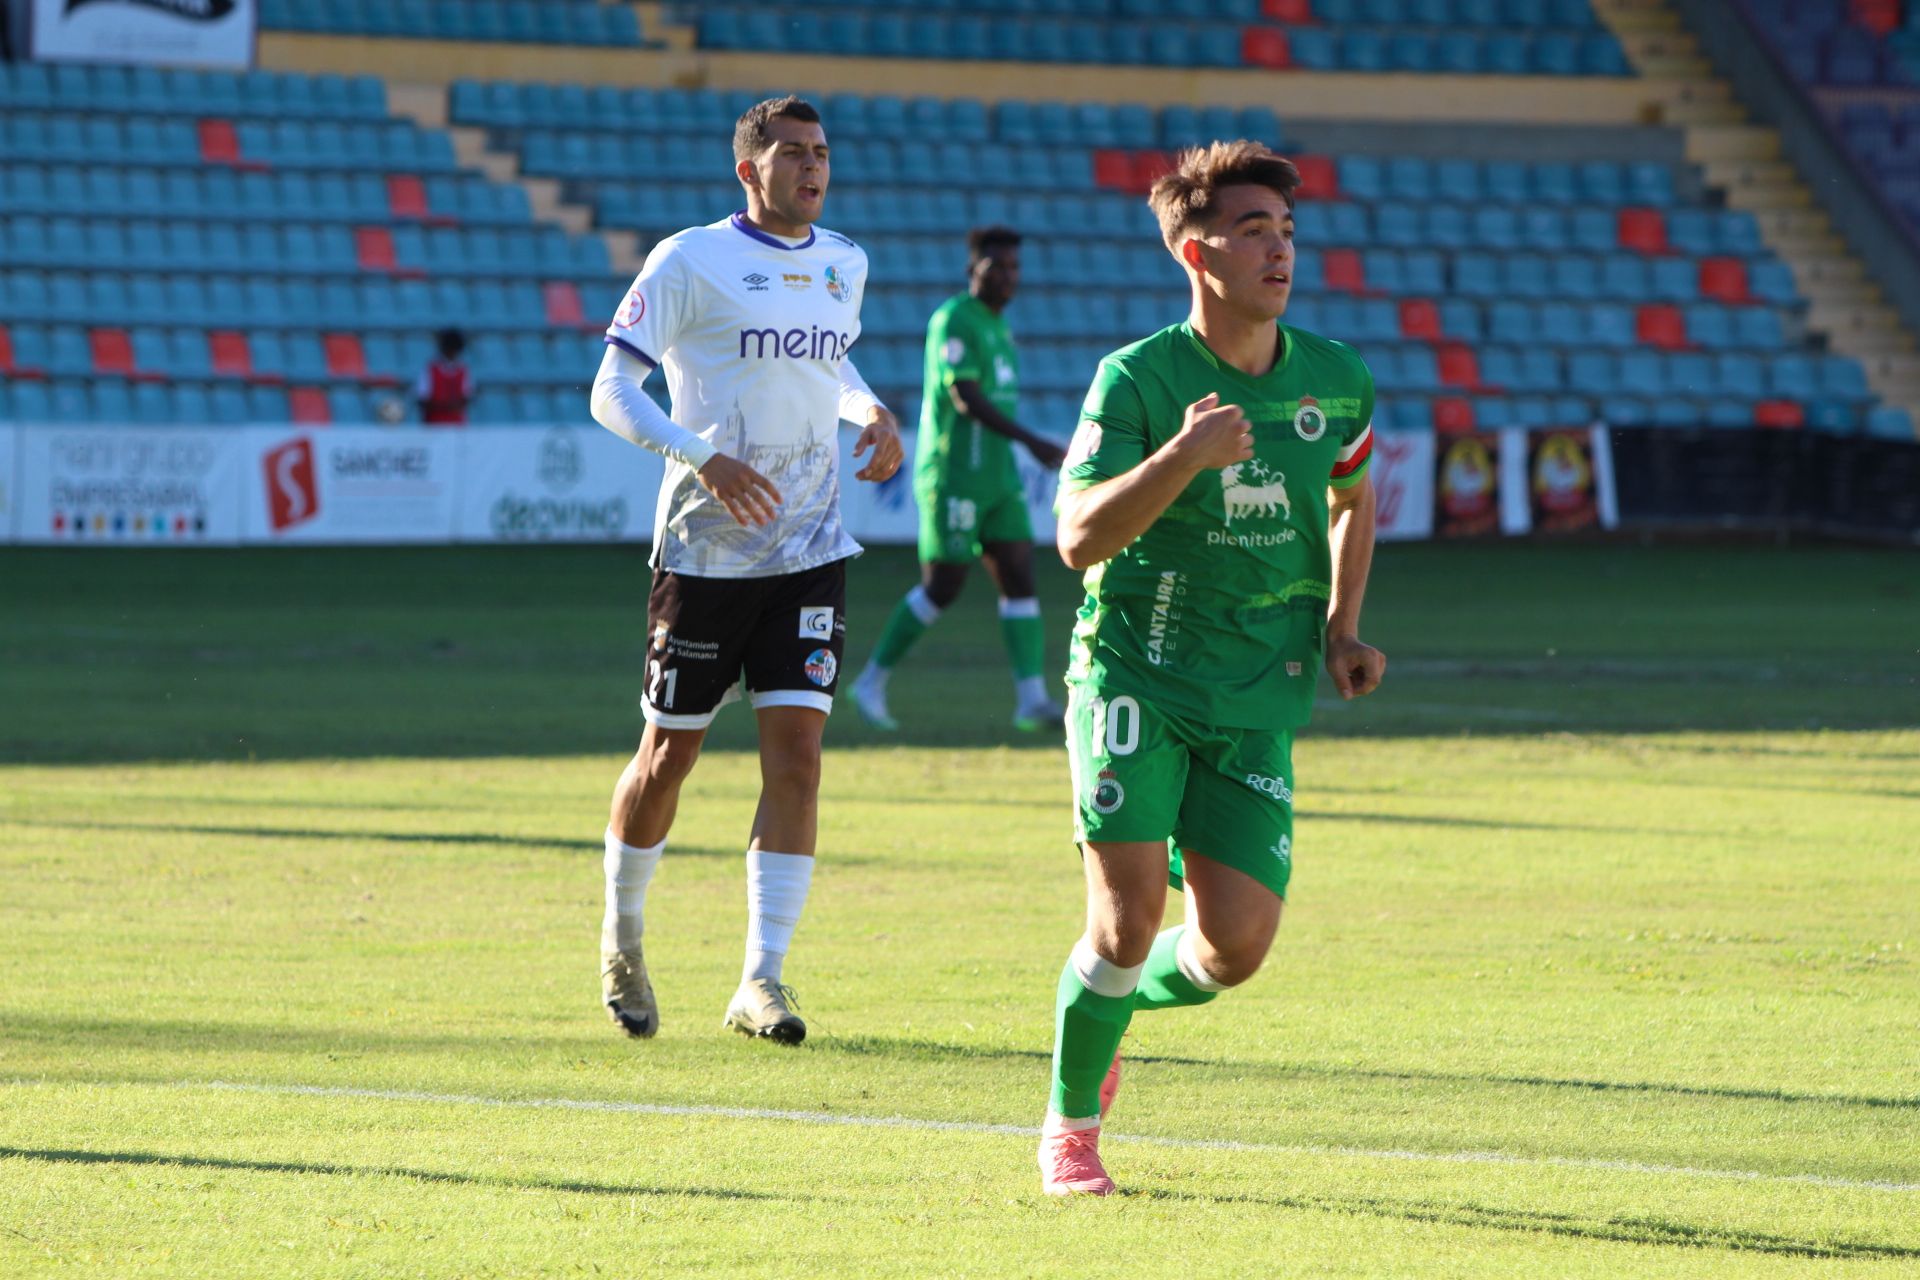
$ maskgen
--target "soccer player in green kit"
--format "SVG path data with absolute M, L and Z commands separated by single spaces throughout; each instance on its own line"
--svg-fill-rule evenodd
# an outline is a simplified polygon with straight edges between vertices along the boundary
M 1060 726 L 1063 712 L 1050 696 L 1043 672 L 1044 635 L 1034 583 L 1032 525 L 1012 448 L 1017 442 L 1049 470 L 1060 467 L 1065 450 L 1017 422 L 1018 366 L 1012 334 L 1003 315 L 1019 286 L 1021 235 L 1010 228 L 989 225 L 969 234 L 968 289 L 942 303 L 930 320 L 926 341 L 924 396 L 915 464 L 915 495 L 920 515 L 919 553 L 922 580 L 894 607 L 868 663 L 852 687 L 856 705 L 869 722 L 882 729 L 898 728 L 886 702 L 889 675 L 919 638 L 958 597 L 974 560 L 984 560 L 999 592 L 1002 631 L 1016 686 L 1015 726 L 1024 731 Z
M 1188 151 L 1148 196 L 1168 246 L 1189 277 L 1190 318 L 1106 357 L 1096 374 L 1062 475 L 1058 545 L 1064 561 L 1087 574 L 1068 669 L 1067 735 L 1087 890 L 1087 925 L 1059 980 L 1051 1096 L 1038 1154 L 1044 1191 L 1058 1195 L 1112 1193 L 1098 1150 L 1099 1125 L 1119 1083 L 1119 1045 L 1134 1011 L 1201 1004 L 1254 975 L 1278 927 L 1292 863 L 1292 733 L 1308 721 L 1322 662 L 1343 699 L 1371 693 L 1384 674 L 1385 656 L 1358 638 L 1358 620 L 1374 542 L 1375 497 L 1367 473 L 1375 388 L 1364 362 L 1347 346 L 1280 324 L 1292 284 L 1295 167 L 1259 144 L 1239 140 Z M 1187 923 L 1160 932 L 1169 882 L 1187 893 Z

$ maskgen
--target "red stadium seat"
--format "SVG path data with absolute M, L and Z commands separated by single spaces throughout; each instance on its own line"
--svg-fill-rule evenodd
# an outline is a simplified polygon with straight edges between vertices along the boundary
M 329 376 L 338 379 L 366 379 L 368 372 L 364 351 L 358 335 L 343 333 L 332 333 L 324 336 L 324 349 Z
M 296 387 L 289 391 L 289 403 L 290 415 L 293 422 L 312 425 L 323 425 L 332 423 L 331 407 L 326 392 L 318 387 Z
M 1754 419 L 1756 425 L 1764 428 L 1783 429 L 1796 429 L 1804 427 L 1806 419 L 1804 406 L 1796 401 L 1775 399 L 1759 401 L 1755 406 Z
M 1248 26 L 1243 29 L 1241 39 L 1241 55 L 1243 63 L 1249 66 L 1271 69 L 1289 69 L 1292 64 L 1289 44 L 1285 32 L 1275 27 L 1261 26 Z
M 1304 198 L 1316 200 L 1336 200 L 1342 198 L 1339 188 L 1337 167 L 1331 157 L 1316 155 L 1298 155 L 1291 158 L 1301 177 L 1300 195 Z
M 102 327 L 90 330 L 89 336 L 94 372 L 130 376 L 136 371 L 129 334 L 123 329 Z
M 1688 344 L 1684 315 L 1678 307 L 1668 304 L 1646 304 L 1639 307 L 1636 314 L 1636 338 L 1642 343 L 1666 350 L 1684 349 Z
M 1406 339 L 1431 342 L 1440 340 L 1441 332 L 1437 306 L 1429 299 L 1405 299 L 1399 303 L 1399 322 L 1401 334 Z
M 10 378 L 21 378 L 37 376 L 37 371 L 30 371 L 16 365 L 11 335 L 6 325 L 0 325 L 0 374 Z
M 1363 293 L 1366 289 L 1363 264 L 1359 251 L 1349 248 L 1332 248 L 1322 252 L 1323 278 L 1325 287 L 1330 290 L 1353 293 Z
M 1311 0 L 1262 0 L 1261 11 L 1263 16 L 1270 20 L 1291 25 L 1311 25 L 1316 21 L 1311 8 Z
M 1113 148 L 1101 148 L 1094 151 L 1094 173 L 1097 186 L 1114 190 L 1126 191 L 1131 189 L 1134 168 L 1131 153 Z
M 1459 397 L 1438 397 L 1432 403 L 1434 423 L 1437 430 L 1444 433 L 1465 433 L 1473 431 L 1477 425 L 1471 400 Z
M 575 285 L 565 281 L 547 282 L 543 287 L 543 294 L 547 324 L 562 327 L 586 327 L 588 323 L 584 315 L 583 305 Z
M 1443 385 L 1474 390 L 1480 386 L 1480 376 L 1476 355 L 1473 348 L 1463 343 L 1444 343 L 1438 349 L 1439 376 Z
M 208 335 L 212 368 L 215 376 L 247 378 L 252 376 L 251 350 L 246 335 L 236 331 L 215 331 Z
M 1864 28 L 1883 38 L 1899 27 L 1901 17 L 1899 0 L 1849 0 L 1849 10 L 1854 24 Z
M 1699 289 L 1704 298 L 1731 304 L 1747 304 L 1753 301 L 1745 262 L 1736 257 L 1709 257 L 1701 260 L 1699 271 Z
M 395 248 L 391 233 L 385 227 L 360 227 L 355 229 L 356 254 L 361 270 L 393 272 L 397 269 Z
M 206 163 L 238 166 L 242 163 L 236 129 L 229 120 L 209 118 L 200 120 L 198 127 L 199 144 L 202 161 Z
M 1618 238 L 1620 247 L 1645 254 L 1664 254 L 1669 250 L 1664 216 L 1657 208 L 1627 207 L 1620 210 L 1617 218 Z
M 1143 194 L 1162 176 L 1172 171 L 1176 166 L 1176 156 L 1172 151 L 1142 150 L 1133 153 L 1134 171 L 1134 190 Z
M 418 176 L 396 174 L 388 176 L 387 187 L 390 213 L 397 219 L 428 219 L 430 214 L 424 185 Z

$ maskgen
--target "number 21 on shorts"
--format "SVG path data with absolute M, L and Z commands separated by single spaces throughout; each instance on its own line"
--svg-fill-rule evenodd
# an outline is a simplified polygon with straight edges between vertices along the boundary
M 1096 742 L 1103 742 L 1108 756 L 1128 756 L 1138 749 L 1141 729 L 1141 713 L 1137 700 L 1128 694 L 1110 698 L 1095 698 L 1091 704 L 1093 737 Z
M 661 660 L 652 658 L 649 663 L 649 674 L 648 685 L 649 695 L 654 705 L 664 710 L 671 710 L 674 702 L 678 670 L 665 668 Z

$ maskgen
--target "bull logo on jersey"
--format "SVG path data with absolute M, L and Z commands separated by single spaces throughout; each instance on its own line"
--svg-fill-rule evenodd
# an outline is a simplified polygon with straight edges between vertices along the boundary
M 850 282 L 845 273 L 830 265 L 825 272 L 825 280 L 827 291 L 836 302 L 844 303 L 850 299 L 852 291 Z
M 1291 520 L 1291 506 L 1282 472 L 1268 470 L 1256 459 L 1222 468 L 1221 475 L 1225 521 L 1230 527 L 1236 515 L 1270 517 L 1277 514 Z
M 1327 417 L 1315 398 L 1309 395 L 1301 397 L 1294 419 L 1294 427 L 1300 439 L 1309 443 L 1317 442 L 1325 433 L 1327 426 Z

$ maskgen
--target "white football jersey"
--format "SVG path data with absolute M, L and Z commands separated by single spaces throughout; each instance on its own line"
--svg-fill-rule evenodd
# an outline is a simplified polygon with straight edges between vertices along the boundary
M 727 220 L 683 231 L 655 245 L 606 335 L 606 341 L 665 369 L 675 423 L 767 476 L 782 496 L 775 520 L 763 529 L 740 525 L 682 463 L 669 458 L 656 512 L 652 565 L 696 576 L 744 579 L 796 572 L 860 553 L 841 520 L 838 473 L 841 365 L 860 332 L 859 316 L 868 269 L 867 255 L 854 241 L 819 226 L 795 246 L 762 232 L 737 213 Z

